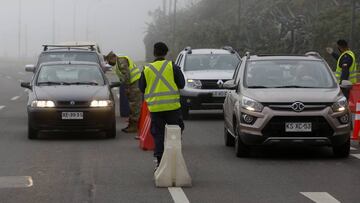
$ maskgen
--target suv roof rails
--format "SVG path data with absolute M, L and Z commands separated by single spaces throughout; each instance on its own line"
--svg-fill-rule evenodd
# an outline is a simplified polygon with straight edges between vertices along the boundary
M 188 47 L 185 47 L 184 52 L 185 50 L 188 54 L 192 54 L 192 49 L 189 45 Z
M 228 51 L 229 51 L 233 54 L 237 53 L 236 52 L 231 46 L 225 46 L 221 48 Z
M 246 52 L 245 55 L 247 59 L 250 59 L 250 52 Z
M 318 52 L 314 51 L 311 51 L 304 54 L 307 56 L 314 56 L 318 58 L 322 58 L 320 54 Z
M 43 45 L 43 51 L 46 51 L 50 49 L 48 48 L 55 48 L 59 49 L 64 48 L 71 50 L 70 49 L 78 48 L 77 49 L 83 48 L 87 48 L 92 51 L 95 51 L 95 45 L 90 45 L 92 44 L 86 45 L 56 45 L 47 44 Z

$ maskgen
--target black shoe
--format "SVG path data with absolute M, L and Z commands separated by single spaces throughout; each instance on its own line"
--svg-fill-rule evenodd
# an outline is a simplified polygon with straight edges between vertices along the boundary
M 121 131 L 126 132 L 129 127 L 128 125 L 127 127 L 126 127 L 122 129 L 121 130 Z

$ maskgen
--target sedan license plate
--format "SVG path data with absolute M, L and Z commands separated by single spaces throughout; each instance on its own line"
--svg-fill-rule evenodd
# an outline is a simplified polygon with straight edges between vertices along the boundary
M 286 132 L 312 132 L 312 123 L 285 123 L 285 128 Z
M 62 112 L 62 120 L 82 120 L 83 118 L 83 112 Z
M 212 93 L 213 97 L 226 97 L 226 96 L 228 92 L 226 91 L 217 91 Z

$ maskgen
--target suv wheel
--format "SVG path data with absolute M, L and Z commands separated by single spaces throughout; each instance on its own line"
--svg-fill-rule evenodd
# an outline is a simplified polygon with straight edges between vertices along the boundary
M 235 153 L 237 157 L 248 157 L 250 154 L 250 147 L 244 144 L 241 139 L 239 133 L 239 126 L 238 122 L 236 122 L 235 135 L 236 133 L 235 140 Z
M 347 139 L 349 140 L 345 142 L 345 143 L 341 145 L 333 146 L 333 152 L 335 156 L 336 157 L 341 158 L 345 158 L 349 156 L 350 152 L 350 139 Z
M 224 127 L 224 137 L 225 145 L 229 147 L 234 146 L 235 144 L 235 139 L 228 131 L 226 127 Z

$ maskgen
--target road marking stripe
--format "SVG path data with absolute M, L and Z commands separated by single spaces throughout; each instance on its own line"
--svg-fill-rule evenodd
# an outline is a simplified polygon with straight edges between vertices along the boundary
M 32 187 L 33 185 L 33 180 L 31 176 L 9 176 L 5 177 L 0 177 L 0 188 L 25 188 Z
M 2 105 L 1 107 L 0 105 L 0 110 L 4 109 L 6 107 Z
M 14 101 L 20 98 L 20 96 L 16 96 L 12 98 L 11 97 L 11 101 Z
M 10 76 L 6 76 L 6 78 L 11 80 L 13 78 Z
M 169 187 L 168 189 L 174 201 L 174 203 L 190 203 L 183 190 L 181 189 L 183 188 L 175 187 Z
M 351 156 L 356 157 L 354 158 L 360 159 L 360 154 L 351 154 Z
M 340 201 L 339 201 L 329 194 L 330 193 L 324 192 L 302 192 L 300 193 L 313 201 L 317 203 L 340 203 Z
M 358 150 L 356 148 L 352 147 L 350 147 L 350 150 L 354 151 Z

